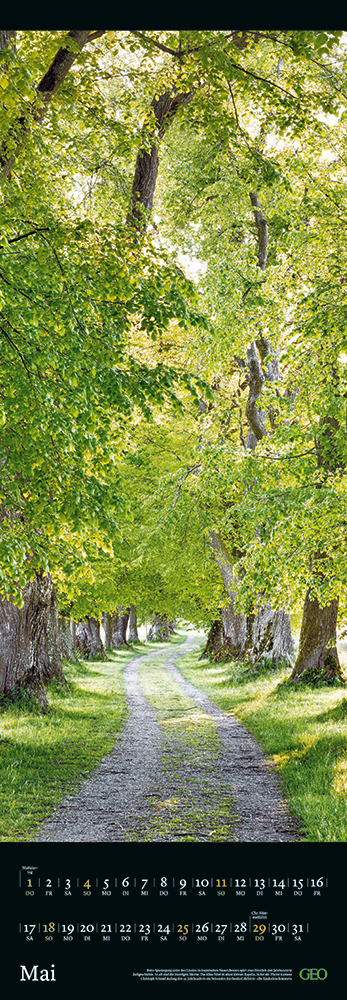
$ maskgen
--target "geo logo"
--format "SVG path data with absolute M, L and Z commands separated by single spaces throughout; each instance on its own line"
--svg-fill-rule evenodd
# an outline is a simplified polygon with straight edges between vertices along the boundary
M 299 975 L 301 979 L 306 980 L 322 980 L 326 979 L 328 974 L 326 969 L 320 968 L 321 969 L 313 968 L 309 969 L 308 968 L 300 970 Z

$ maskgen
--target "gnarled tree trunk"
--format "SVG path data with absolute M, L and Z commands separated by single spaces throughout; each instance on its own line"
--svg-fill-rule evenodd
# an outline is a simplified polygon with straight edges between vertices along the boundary
M 73 631 L 71 627 L 71 622 L 69 618 L 60 614 L 58 619 L 59 631 L 59 647 L 62 658 L 68 660 L 76 660 L 75 651 L 75 645 Z
M 104 631 L 104 641 L 105 649 L 110 649 L 112 645 L 112 615 L 109 613 L 102 613 L 102 624 Z
M 237 578 L 234 573 L 233 558 L 218 533 L 210 530 L 209 538 L 216 562 L 220 570 L 228 597 L 228 603 L 221 610 L 223 630 L 217 641 L 218 651 L 216 646 L 213 654 L 214 658 L 246 659 L 255 664 L 265 661 L 281 664 L 293 664 L 294 646 L 292 637 L 289 614 L 283 609 L 275 610 L 267 603 L 248 615 L 235 611 L 235 602 L 237 587 Z M 235 562 L 240 554 L 235 553 Z
M 292 663 L 294 648 L 291 631 L 289 614 L 283 609 L 274 611 L 268 603 L 246 616 L 235 611 L 235 601 L 237 590 L 237 572 L 234 568 L 243 554 L 236 547 L 230 552 L 219 534 L 214 531 L 209 531 L 209 540 L 218 566 L 222 576 L 229 602 L 222 610 L 223 632 L 220 643 L 220 656 L 249 660 L 253 665 L 265 660 L 281 663 Z M 268 433 L 266 421 L 273 422 L 273 414 L 262 411 L 258 404 L 265 380 L 275 382 L 280 378 L 279 363 L 268 339 L 261 333 L 257 340 L 253 340 L 247 349 L 247 362 L 249 391 L 246 409 L 246 414 L 249 427 L 246 444 L 247 448 L 254 451 L 258 442 Z M 258 237 L 258 266 L 263 272 L 266 268 L 268 244 L 268 228 L 256 193 L 252 192 L 250 196 Z M 246 371 L 246 365 L 242 361 L 242 368 Z
M 337 651 L 337 632 L 338 598 L 336 597 L 322 608 L 308 587 L 305 599 L 298 653 L 291 679 L 297 682 L 301 678 L 312 683 L 324 679 L 328 682 L 335 677 L 344 681 Z M 335 472 L 339 469 L 345 471 L 345 463 L 344 446 L 341 447 L 341 427 L 338 419 L 330 414 L 320 418 L 318 433 L 315 440 L 317 456 L 317 466 L 327 474 Z M 324 565 L 326 561 L 326 553 L 317 551 L 310 559 L 310 568 L 319 584 L 324 581 Z M 322 482 L 316 488 L 321 489 Z
M 41 661 L 44 680 L 48 680 L 54 678 L 61 682 L 65 682 L 62 666 L 59 637 L 58 602 L 51 575 L 36 577 L 36 611 L 32 616 L 32 642 L 36 642 L 37 654 Z
M 90 660 L 96 656 L 105 658 L 105 652 L 100 633 L 100 624 L 98 620 L 92 617 L 88 617 L 85 621 L 78 623 L 76 627 L 76 644 L 82 655 L 86 659 Z
M 241 659 L 245 656 L 247 645 L 247 617 L 241 612 L 235 612 L 235 596 L 232 590 L 229 594 L 228 604 L 221 609 L 221 613 L 223 626 L 222 641 L 223 657 L 229 656 L 234 659 Z
M 126 635 L 129 618 L 130 608 L 124 609 L 124 607 L 120 606 L 117 613 L 114 614 L 112 618 L 112 631 L 111 646 L 117 648 L 123 645 L 128 645 L 126 638 Z
M 215 561 L 220 571 L 228 598 L 228 604 L 221 609 L 222 631 L 218 639 L 219 657 L 242 658 L 246 650 L 247 632 L 247 620 L 243 612 L 235 612 L 235 581 L 233 563 L 239 557 L 240 553 L 235 553 L 235 559 L 231 556 L 224 542 L 216 531 L 209 531 L 209 539 L 213 552 Z M 218 655 L 215 649 L 214 656 Z
M 233 600 L 228 605 L 220 610 L 221 618 L 214 621 L 211 626 L 204 649 L 201 655 L 200 659 L 207 657 L 217 661 L 229 659 L 232 660 L 244 658 L 246 648 L 247 622 L 246 616 L 240 614 L 236 614 L 233 607 Z
M 291 677 L 296 683 L 301 679 L 313 683 L 323 679 L 328 681 L 336 677 L 343 679 L 341 668 L 336 647 L 337 639 L 336 628 L 337 630 L 338 598 L 333 599 L 327 606 L 320 607 L 317 599 L 311 597 L 309 590 L 305 599 L 300 637 L 298 654 Z
M 24 606 L 19 608 L 10 601 L 0 601 L 0 691 L 7 695 L 16 688 L 22 687 L 39 700 L 44 707 L 46 703 L 45 681 L 54 678 L 61 682 L 65 681 L 62 667 L 59 640 L 58 617 L 58 603 L 51 575 L 40 573 L 24 587 L 23 593 Z
M 149 631 L 148 636 L 148 641 L 169 641 L 175 630 L 175 623 L 173 620 L 169 620 L 165 615 L 156 614 L 154 621 Z
M 137 613 L 135 605 L 131 605 L 129 609 L 128 633 L 127 638 L 129 643 L 135 643 L 139 642 L 139 638 L 137 628 Z
M 254 665 L 265 661 L 275 664 L 292 665 L 294 657 L 294 645 L 291 630 L 289 614 L 283 609 L 273 610 L 268 602 L 264 606 L 260 607 L 252 622 L 251 641 L 249 652 L 249 659 Z
M 221 619 L 217 619 L 212 622 L 207 638 L 205 646 L 201 654 L 200 659 L 208 658 L 209 657 L 213 658 L 215 654 L 219 654 L 221 648 L 223 633 L 223 627 Z

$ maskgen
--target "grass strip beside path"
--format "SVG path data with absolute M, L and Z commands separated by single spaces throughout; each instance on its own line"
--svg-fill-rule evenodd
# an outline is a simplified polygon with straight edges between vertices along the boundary
M 257 675 L 238 662 L 213 663 L 199 660 L 199 650 L 182 658 L 176 663 L 183 676 L 205 693 L 216 704 L 226 711 L 232 711 L 257 739 L 284 780 L 284 787 L 292 812 L 300 819 L 306 841 L 347 841 L 347 706 L 346 689 L 341 686 L 298 686 L 288 682 L 290 670 L 264 670 Z
M 230 841 L 234 840 L 235 818 L 235 803 L 230 796 L 230 786 L 220 768 L 219 755 L 223 748 L 216 731 L 216 721 L 201 710 L 197 704 L 183 693 L 180 687 L 165 669 L 165 662 L 171 650 L 167 645 L 162 657 L 145 658 L 140 665 L 139 672 L 141 689 L 148 703 L 155 709 L 164 737 L 162 786 L 148 804 L 150 809 L 143 817 L 132 839 L 151 840 L 170 842 L 199 842 Z
M 64 663 L 64 671 L 68 684 L 66 689 L 54 682 L 48 685 L 48 711 L 44 714 L 32 703 L 28 705 L 24 701 L 10 704 L 3 699 L 0 705 L 0 841 L 18 841 L 31 839 L 42 822 L 59 804 L 63 796 L 74 791 L 81 780 L 87 778 L 91 770 L 95 769 L 105 754 L 111 751 L 117 736 L 123 728 L 127 717 L 127 710 L 122 673 L 126 662 L 148 650 L 143 645 L 109 653 L 107 661 Z

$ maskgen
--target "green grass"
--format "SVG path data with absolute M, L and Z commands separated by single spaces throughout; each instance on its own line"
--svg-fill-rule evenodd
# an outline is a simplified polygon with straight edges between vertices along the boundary
M 11 703 L 0 701 L 0 841 L 30 840 L 35 837 L 41 823 L 59 804 L 63 796 L 74 791 L 112 748 L 126 721 L 127 713 L 122 675 L 125 664 L 136 655 L 162 650 L 163 654 L 182 643 L 184 636 L 176 635 L 171 643 L 149 643 L 111 653 L 105 662 L 65 664 L 68 688 L 52 683 L 48 689 L 49 709 L 45 714 L 24 699 Z M 282 777 L 292 811 L 300 820 L 304 838 L 309 841 L 347 841 L 347 693 L 344 687 L 295 686 L 288 683 L 289 670 L 264 671 L 257 676 L 238 663 L 213 664 L 199 660 L 199 651 L 178 659 L 177 664 L 185 676 L 225 710 L 234 712 L 255 736 Z M 207 759 L 212 769 L 219 744 L 214 722 L 187 697 L 163 669 L 158 655 L 140 666 L 144 693 L 157 712 L 170 753 L 166 753 L 167 774 L 173 763 L 176 769 L 178 792 L 162 796 L 153 803 L 151 822 L 141 839 L 152 839 L 153 834 L 170 839 L 232 839 L 233 805 L 223 792 L 218 803 L 207 789 L 206 811 L 202 813 L 198 794 L 194 800 L 194 781 L 184 789 L 182 782 L 182 760 L 192 755 L 206 767 Z
M 347 841 L 347 705 L 346 688 L 342 686 L 313 687 L 288 683 L 289 670 L 262 671 L 259 676 L 250 673 L 244 665 L 231 662 L 216 664 L 199 660 L 199 652 L 194 652 L 179 660 L 177 665 L 185 677 L 202 690 L 225 711 L 232 711 L 251 731 L 267 753 L 282 778 L 292 811 L 300 820 L 304 840 L 310 841 Z
M 142 646 L 109 654 L 106 662 L 64 663 L 64 672 L 68 682 L 67 689 L 53 682 L 48 687 L 49 710 L 44 714 L 33 703 L 28 705 L 25 698 L 9 705 L 3 700 L 0 709 L 0 841 L 18 841 L 31 839 L 36 836 L 38 827 L 60 802 L 63 796 L 75 790 L 78 785 L 113 747 L 117 736 L 124 726 L 127 716 L 126 702 L 122 674 L 124 666 L 130 659 L 149 648 Z
M 171 644 L 156 642 L 144 644 L 140 642 L 130 648 L 123 647 L 115 652 L 107 652 L 107 661 L 64 663 L 64 673 L 68 683 L 66 688 L 54 682 L 48 685 L 48 711 L 44 714 L 37 704 L 20 691 L 12 703 L 0 696 L 0 841 L 20 841 L 34 838 L 42 822 L 60 803 L 65 794 L 71 794 L 98 765 L 105 754 L 111 751 L 127 720 L 127 712 L 123 676 L 124 665 L 136 656 L 160 649 L 167 650 Z M 175 635 L 172 641 L 175 646 L 184 642 L 185 635 Z

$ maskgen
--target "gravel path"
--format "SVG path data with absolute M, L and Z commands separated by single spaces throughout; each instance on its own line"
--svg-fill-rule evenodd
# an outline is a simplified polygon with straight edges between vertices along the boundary
M 297 826 L 283 800 L 278 779 L 266 762 L 266 758 L 256 741 L 236 718 L 217 707 L 201 692 L 182 677 L 175 665 L 175 661 L 197 645 L 197 637 L 193 634 L 180 646 L 170 652 L 166 660 L 166 668 L 177 684 L 207 716 L 213 717 L 221 749 L 211 759 L 187 747 L 183 742 L 181 748 L 176 743 L 171 745 L 157 721 L 156 713 L 141 693 L 138 677 L 138 667 L 147 658 L 139 656 L 127 665 L 124 672 L 129 712 L 129 719 L 115 749 L 103 759 L 101 764 L 76 794 L 65 798 L 58 809 L 42 826 L 35 840 L 55 842 L 159 841 L 192 840 L 209 840 L 209 829 L 218 809 L 218 802 L 228 802 L 229 824 L 220 839 L 242 841 L 291 841 L 299 839 Z M 163 834 L 159 831 L 158 816 L 161 808 L 171 809 L 172 802 L 181 804 L 182 829 Z M 150 658 L 166 656 L 162 648 L 149 654 Z
M 279 781 L 264 753 L 255 739 L 236 717 L 225 712 L 211 702 L 208 697 L 181 676 L 170 656 L 165 667 L 188 696 L 195 700 L 205 713 L 214 717 L 217 723 L 217 732 L 224 749 L 220 757 L 219 766 L 227 779 L 236 803 L 237 823 L 234 834 L 234 841 L 251 842 L 286 842 L 300 839 L 298 835 L 298 824 L 290 814 L 288 806 L 284 800 Z

